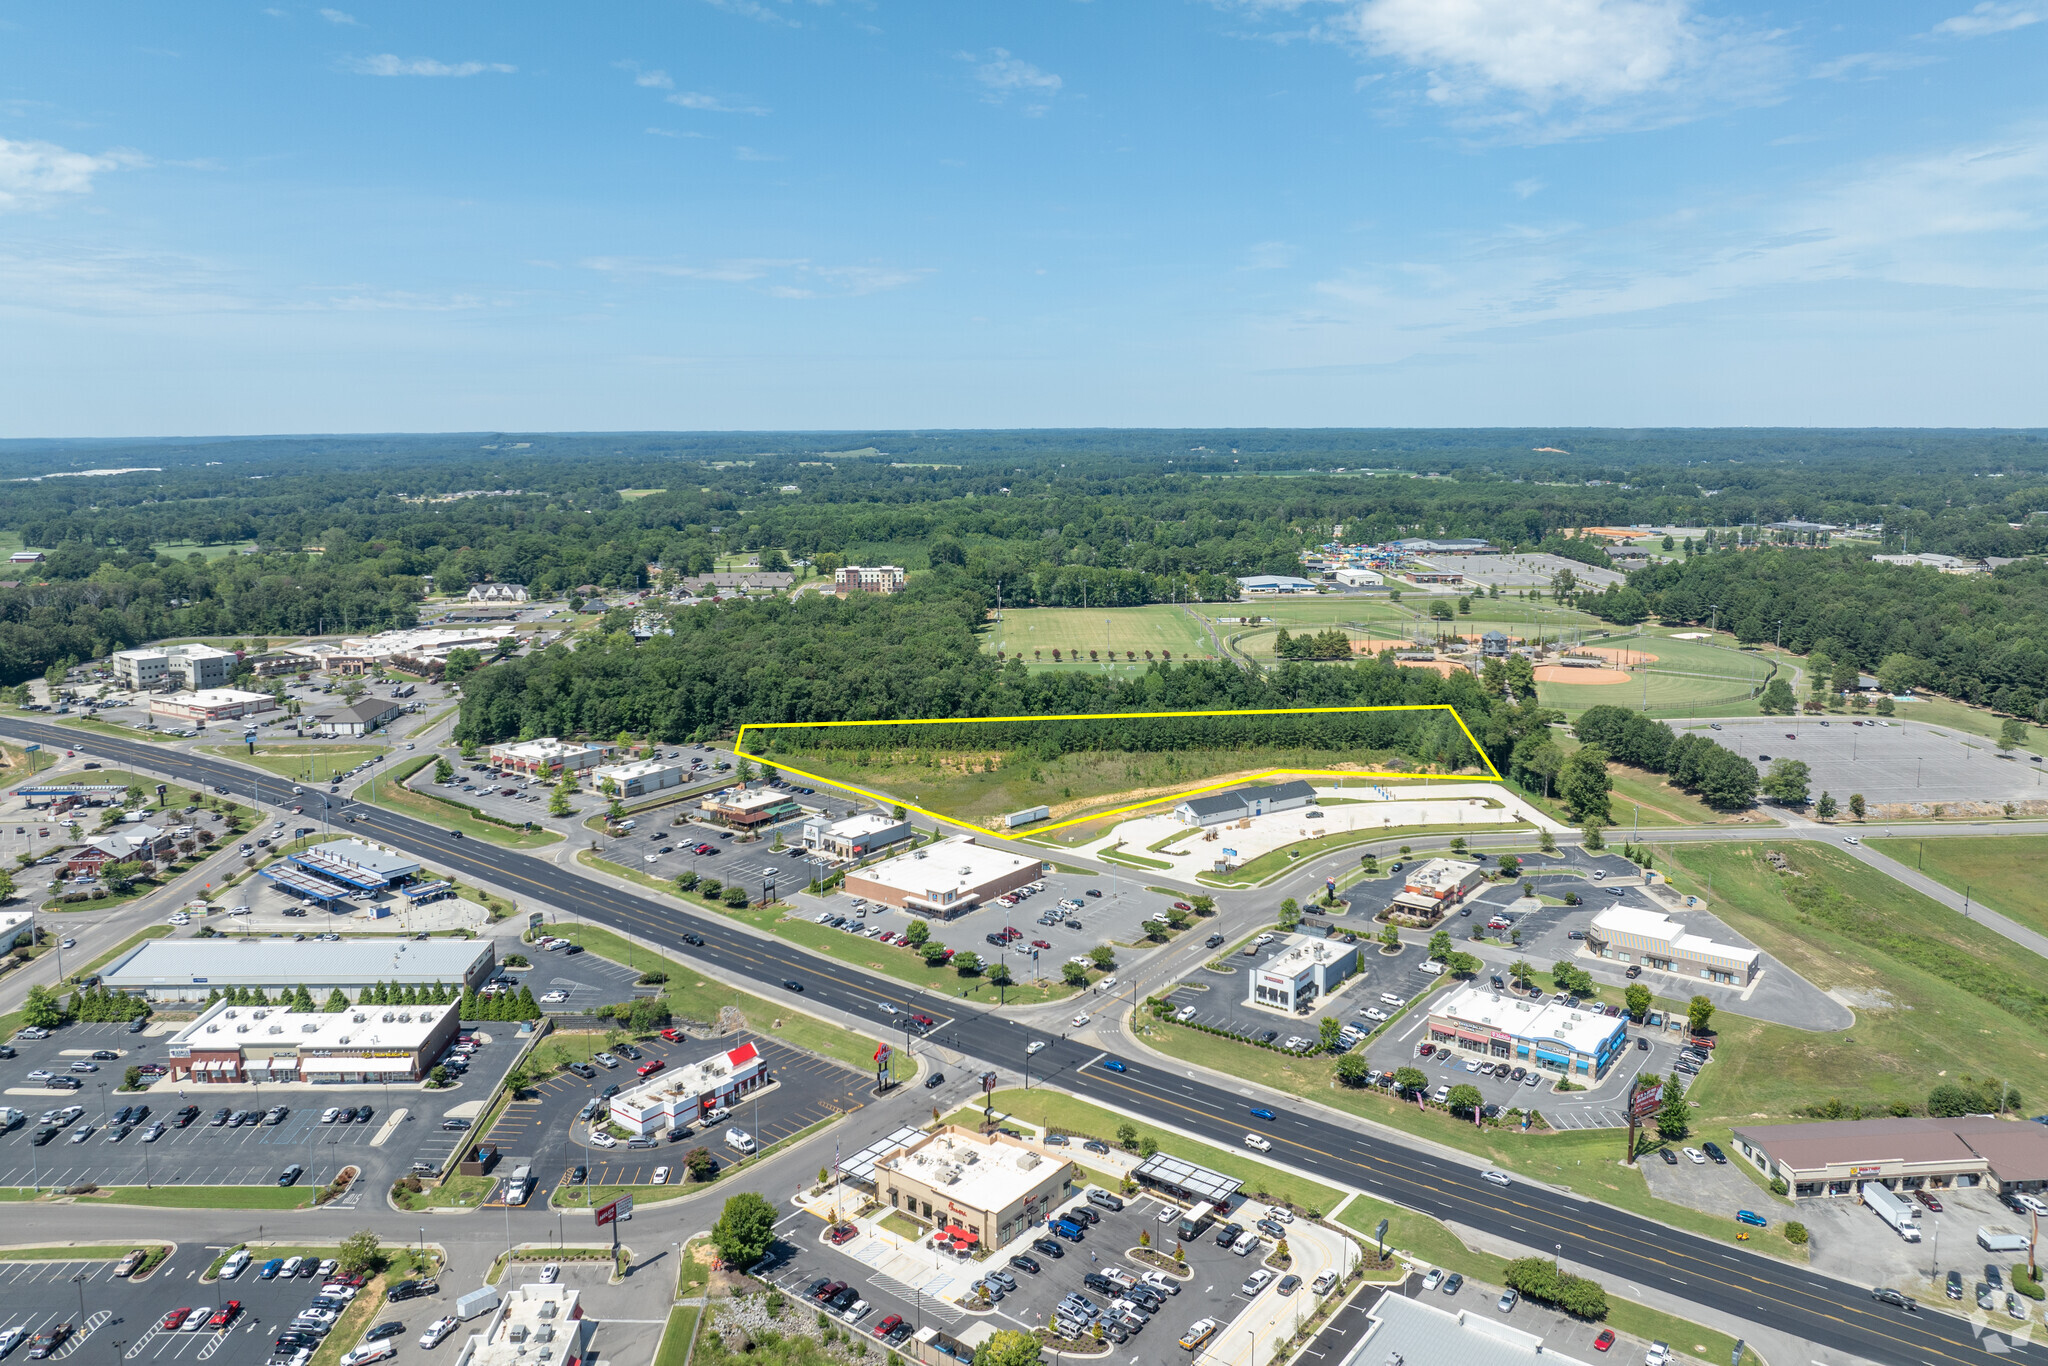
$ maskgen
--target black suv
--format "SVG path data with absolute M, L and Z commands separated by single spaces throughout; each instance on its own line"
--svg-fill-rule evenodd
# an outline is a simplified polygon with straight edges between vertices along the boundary
M 1244 1231 L 1240 1224 L 1232 1222 L 1224 1225 L 1218 1232 L 1215 1238 L 1215 1245 L 1221 1247 L 1229 1247 L 1234 1244 Z
M 1727 1161 L 1726 1153 L 1715 1143 L 1710 1141 L 1702 1145 L 1703 1149 L 1708 1157 L 1717 1165 L 1725 1165 Z

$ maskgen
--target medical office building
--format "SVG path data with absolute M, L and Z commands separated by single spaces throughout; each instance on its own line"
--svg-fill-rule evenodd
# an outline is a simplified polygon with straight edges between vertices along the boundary
M 1627 1047 L 1626 1020 L 1572 1004 L 1551 1004 L 1502 995 L 1488 988 L 1468 986 L 1434 1003 L 1427 1020 L 1427 1038 L 1437 1045 L 1491 1061 L 1509 1060 L 1578 1081 L 1598 1081 Z

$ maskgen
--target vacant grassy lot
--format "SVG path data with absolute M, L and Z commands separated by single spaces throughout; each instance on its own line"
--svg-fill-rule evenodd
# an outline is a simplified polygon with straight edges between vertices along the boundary
M 2042 933 L 2048 933 L 2048 885 L 2041 872 L 2048 864 L 2048 836 L 2014 836 L 1999 837 L 1914 839 L 1867 839 L 1866 844 L 2007 916 Z
M 1164 604 L 1143 607 L 1090 610 L 1059 608 L 1005 609 L 999 622 L 992 622 L 982 638 L 983 649 L 990 653 L 1004 651 L 1027 662 L 1051 666 L 1054 648 L 1068 658 L 1079 652 L 1084 662 L 1090 649 L 1106 657 L 1112 650 L 1120 660 L 1128 652 L 1136 652 L 1140 663 L 1146 662 L 1146 652 L 1170 651 L 1173 659 L 1213 657 L 1213 645 L 1203 622 L 1186 609 Z
M 1659 846 L 1657 864 L 1671 872 L 1680 890 L 1706 897 L 1713 913 L 1809 981 L 1854 1006 L 1857 1024 L 1842 1033 L 1812 1033 L 1721 1014 L 1715 1019 L 1722 1043 L 1694 1093 L 1703 1122 L 1794 1116 L 1799 1109 L 1832 1098 L 1882 1111 L 1893 1103 L 1921 1107 L 1936 1080 L 1965 1073 L 2009 1079 L 2029 1099 L 2048 1093 L 2048 995 L 2037 960 L 2019 947 L 1824 844 L 1776 844 L 1792 871 L 1779 874 L 1765 860 L 1760 846 Z
M 182 561 L 197 552 L 209 563 L 236 553 L 243 549 L 255 549 L 255 542 L 213 543 L 201 543 L 187 540 L 152 544 L 151 550 L 154 554 L 163 555 Z
M 201 746 L 203 750 L 248 764 L 294 782 L 329 783 L 364 761 L 388 752 L 385 746 L 327 746 L 265 743 L 259 740 L 252 753 L 245 745 L 229 744 Z

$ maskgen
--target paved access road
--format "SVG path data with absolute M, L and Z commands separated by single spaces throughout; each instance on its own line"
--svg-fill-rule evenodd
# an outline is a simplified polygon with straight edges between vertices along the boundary
M 987 1061 L 1015 1066 L 1032 1038 L 1047 1039 L 1033 1073 L 1082 1097 L 1235 1147 L 1255 1124 L 1273 1144 L 1273 1158 L 1297 1169 L 1371 1192 L 1430 1216 L 1485 1228 L 1537 1251 L 1560 1249 L 1563 1257 L 1600 1269 L 1620 1293 L 1643 1285 L 1769 1328 L 1895 1366 L 1977 1361 L 1988 1348 L 1968 1321 L 1935 1311 L 1909 1315 L 1871 1300 L 1867 1289 L 1685 1233 L 1634 1215 L 1525 1181 L 1497 1190 L 1466 1163 L 1349 1127 L 1317 1113 L 1280 1112 L 1279 1121 L 1264 1125 L 1247 1117 L 1253 1089 L 1233 1090 L 1142 1058 L 1118 1075 L 1095 1066 L 1100 1052 L 974 1008 L 941 1019 L 937 1033 L 952 1047 Z M 920 993 L 716 919 L 616 889 L 527 855 L 449 836 L 430 824 L 380 810 L 358 816 L 362 832 L 434 857 L 472 878 L 486 879 L 660 944 L 669 952 L 756 982 L 773 998 L 787 979 L 803 983 L 808 999 L 884 1030 L 895 1027 L 896 1011 L 925 1004 Z M 251 791 L 251 774 L 232 765 L 95 738 L 91 750 L 190 782 Z M 40 724 L 4 718 L 0 731 L 47 743 L 79 741 Z M 2018 1362 L 2048 1363 L 2048 1348 L 1996 1338 L 2001 1353 Z M 703 935 L 706 947 L 691 953 L 680 944 L 685 931 Z

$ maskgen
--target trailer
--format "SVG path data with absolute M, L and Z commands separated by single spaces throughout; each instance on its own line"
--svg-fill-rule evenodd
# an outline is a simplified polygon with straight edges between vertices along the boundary
M 2030 1241 L 2026 1235 L 2008 1229 L 1979 1226 L 1976 1235 L 1976 1241 L 1986 1252 L 2007 1254 L 2024 1253 L 2030 1248 Z
M 1896 1231 L 1903 1240 L 1910 1242 L 1920 1242 L 1921 1236 L 1915 1217 L 1917 1211 L 1913 1204 L 1876 1182 L 1863 1182 L 1858 1189 L 1863 1202 Z
M 466 1321 L 492 1311 L 498 1307 L 500 1300 L 498 1290 L 486 1287 L 466 1294 L 458 1299 L 455 1306 L 456 1318 Z

